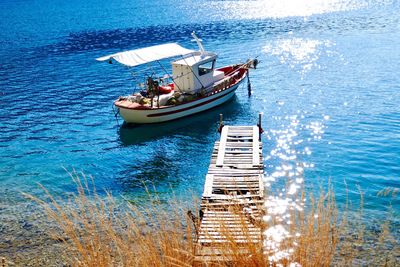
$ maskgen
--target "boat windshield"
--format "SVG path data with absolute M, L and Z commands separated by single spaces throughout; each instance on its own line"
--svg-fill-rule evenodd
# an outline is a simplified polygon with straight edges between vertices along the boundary
M 213 60 L 208 62 L 207 62 L 200 65 L 199 66 L 198 68 L 199 76 L 205 75 L 206 74 L 212 72 L 214 68 L 215 60 Z

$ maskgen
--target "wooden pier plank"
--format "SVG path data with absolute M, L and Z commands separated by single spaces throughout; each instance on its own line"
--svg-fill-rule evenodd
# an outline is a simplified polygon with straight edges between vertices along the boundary
M 260 163 L 259 159 L 260 157 L 259 148 L 258 150 L 259 144 L 259 130 L 257 126 L 254 126 L 253 129 L 253 145 L 252 149 L 253 155 L 253 165 L 259 165 Z
M 225 262 L 230 260 L 225 245 L 234 243 L 244 248 L 239 252 L 246 256 L 250 255 L 250 251 L 245 249 L 248 244 L 256 244 L 262 247 L 262 231 L 260 222 L 263 215 L 262 207 L 264 202 L 264 198 L 262 144 L 259 140 L 259 128 L 255 126 L 223 126 L 220 141 L 215 142 L 208 171 L 205 182 L 201 204 L 202 216 L 197 238 L 195 262 L 202 264 L 206 262 Z
M 223 127 L 221 134 L 221 141 L 219 145 L 218 151 L 218 155 L 216 165 L 218 166 L 222 166 L 223 164 L 225 149 L 227 137 L 229 126 L 225 126 L 227 127 Z

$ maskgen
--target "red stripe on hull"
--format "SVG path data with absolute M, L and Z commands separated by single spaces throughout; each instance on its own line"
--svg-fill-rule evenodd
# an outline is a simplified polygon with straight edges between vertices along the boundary
M 154 114 L 150 114 L 146 116 L 148 117 L 157 117 L 169 115 L 181 112 L 195 108 L 201 106 L 208 104 L 221 98 L 235 90 L 233 90 L 228 92 L 227 92 L 213 99 L 208 100 L 198 104 L 188 107 L 177 110 L 166 112 Z M 237 86 L 239 85 L 234 85 Z

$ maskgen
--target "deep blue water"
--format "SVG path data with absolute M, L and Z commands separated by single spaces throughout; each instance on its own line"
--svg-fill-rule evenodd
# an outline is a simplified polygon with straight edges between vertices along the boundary
M 41 183 L 53 192 L 71 192 L 74 187 L 64 168 L 79 170 L 94 177 L 97 187 L 109 190 L 115 195 L 131 199 L 144 194 L 143 182 L 149 182 L 168 197 L 172 188 L 177 195 L 201 194 L 214 142 L 219 136 L 216 131 L 220 112 L 224 114 L 225 124 L 255 124 L 258 112 L 263 112 L 263 135 L 266 177 L 273 177 L 271 193 L 277 193 L 294 179 L 303 179 L 308 191 L 332 181 L 338 201 L 344 202 L 346 194 L 356 207 L 362 190 L 367 221 L 373 222 L 388 218 L 388 206 L 395 212 L 390 219 L 398 225 L 400 209 L 400 197 L 378 197 L 378 192 L 386 188 L 400 189 L 400 4 L 396 1 L 289 1 L 205 1 L 124 1 L 94 1 L 2 0 L 0 4 L 2 12 L 0 27 L 0 200 L 3 215 L 8 212 L 9 202 L 15 206 L 22 202 L 19 191 L 42 194 L 36 183 Z M 166 124 L 132 127 L 120 127 L 113 116 L 112 103 L 118 96 L 130 93 L 134 85 L 130 71 L 121 66 L 98 63 L 94 58 L 116 52 L 174 41 L 190 48 L 195 48 L 190 36 L 191 31 L 197 31 L 207 49 L 219 53 L 219 66 L 235 63 L 257 55 L 261 61 L 258 69 L 250 73 L 254 95 L 248 99 L 245 84 L 240 88 L 232 101 L 214 110 Z

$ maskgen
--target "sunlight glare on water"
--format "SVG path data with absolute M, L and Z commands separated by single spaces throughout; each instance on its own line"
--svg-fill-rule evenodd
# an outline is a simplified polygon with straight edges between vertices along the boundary
M 311 148 L 303 143 L 307 144 L 313 140 L 320 140 L 324 134 L 325 124 L 329 119 L 329 116 L 325 116 L 318 120 L 312 121 L 307 123 L 303 123 L 304 115 L 292 115 L 294 116 L 274 117 L 275 120 L 280 122 L 280 129 L 271 129 L 266 133 L 266 137 L 273 142 L 275 146 L 264 160 L 279 162 L 270 175 L 265 175 L 264 179 L 266 188 L 269 193 L 265 203 L 266 216 L 263 218 L 268 226 L 264 232 L 264 250 L 271 264 L 277 263 L 283 260 L 289 260 L 297 245 L 293 237 L 299 237 L 300 233 L 295 232 L 291 226 L 296 223 L 290 215 L 294 212 L 302 212 L 308 203 L 299 196 L 304 188 L 304 169 L 314 167 L 306 162 L 308 156 L 312 154 Z M 305 141 L 300 137 L 307 137 Z M 298 263 L 291 263 L 296 267 Z
M 321 140 L 330 117 L 329 115 L 323 115 L 319 118 L 306 122 L 307 112 L 298 110 L 296 115 L 273 116 L 276 127 L 270 129 L 266 134 L 267 139 L 276 144 L 265 159 L 266 162 L 277 162 L 270 173 L 264 177 L 266 189 L 270 193 L 265 204 L 266 215 L 264 219 L 268 226 L 264 233 L 264 248 L 272 265 L 284 260 L 289 260 L 297 244 L 293 237 L 299 237 L 300 233 L 294 232 L 290 225 L 296 224 L 291 217 L 291 213 L 303 211 L 307 204 L 299 195 L 304 187 L 304 169 L 313 168 L 315 164 L 306 162 L 308 157 L 312 154 L 311 142 Z M 263 47 L 263 52 L 278 59 L 281 64 L 300 73 L 302 78 L 311 70 L 320 68 L 319 59 L 329 54 L 334 54 L 340 58 L 340 55 L 333 50 L 335 45 L 332 41 L 328 40 L 309 39 L 293 37 L 293 33 L 289 32 L 288 37 L 271 41 Z M 276 104 L 281 107 L 285 107 L 285 101 L 279 100 Z M 293 266 L 299 266 L 294 261 Z
M 228 13 L 230 17 L 237 19 L 248 19 L 273 18 L 279 18 L 295 16 L 309 16 L 317 14 L 321 14 L 331 12 L 346 11 L 363 8 L 369 5 L 369 1 L 328 0 L 264 0 L 258 1 L 214 1 L 213 3 L 216 9 L 217 8 L 224 14 Z M 381 3 L 390 2 L 388 1 L 381 1 Z
M 314 67 L 318 67 L 317 62 L 321 55 L 321 53 L 327 53 L 328 49 L 333 46 L 332 42 L 328 40 L 323 41 L 319 40 L 314 40 L 298 38 L 291 38 L 289 39 L 278 40 L 270 44 L 264 45 L 264 53 L 272 55 L 278 57 L 282 64 L 287 64 L 293 69 L 300 65 L 303 74 L 308 71 Z

